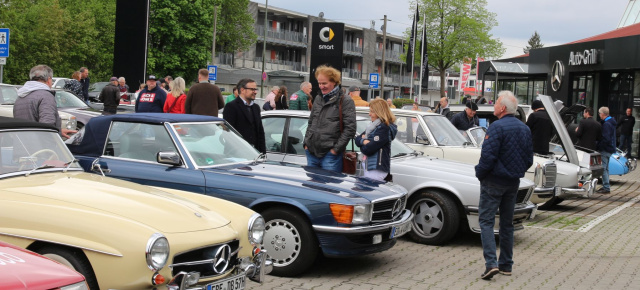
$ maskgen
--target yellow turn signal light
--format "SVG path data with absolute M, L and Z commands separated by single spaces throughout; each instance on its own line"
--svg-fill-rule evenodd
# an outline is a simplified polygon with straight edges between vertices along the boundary
M 350 205 L 334 204 L 330 204 L 330 208 L 333 215 L 335 219 L 338 223 L 347 224 L 351 224 L 353 219 L 354 210 L 354 206 Z

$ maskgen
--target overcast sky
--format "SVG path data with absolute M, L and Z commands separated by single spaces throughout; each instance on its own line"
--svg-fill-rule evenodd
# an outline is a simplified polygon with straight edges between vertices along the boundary
M 498 25 L 492 31 L 493 36 L 500 39 L 506 49 L 504 57 L 510 57 L 521 55 L 531 36 L 536 30 L 541 37 L 541 42 L 546 46 L 555 46 L 592 36 L 616 29 L 629 0 L 531 0 L 527 1 L 519 0 L 488 0 L 488 10 L 497 14 Z M 270 0 L 268 5 L 311 15 L 317 15 L 322 11 L 325 18 L 354 25 L 369 28 L 371 19 L 376 21 L 376 29 L 380 29 L 385 13 L 390 20 L 387 31 L 392 34 L 401 35 L 412 23 L 411 15 L 416 7 L 411 8 L 409 0 L 325 0 L 319 1 L 297 0 Z M 263 4 L 266 0 L 251 0 Z

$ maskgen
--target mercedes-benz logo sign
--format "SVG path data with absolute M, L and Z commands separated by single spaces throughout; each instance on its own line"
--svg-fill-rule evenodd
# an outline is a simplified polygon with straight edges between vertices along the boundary
M 402 203 L 401 199 L 398 199 L 394 204 L 392 210 L 392 217 L 396 217 L 400 212 L 402 209 Z
M 214 262 L 213 269 L 216 274 L 220 274 L 224 273 L 227 269 L 229 265 L 231 256 L 231 248 L 229 245 L 225 244 L 226 245 L 222 245 L 217 251 L 216 250 Z
M 551 75 L 551 86 L 553 90 L 553 91 L 557 91 L 560 89 L 564 75 L 564 67 L 561 61 L 557 60 L 553 65 Z
M 319 34 L 320 40 L 324 41 L 322 42 L 327 42 L 331 41 L 334 37 L 335 35 L 332 29 L 328 27 L 325 27 L 321 29 Z

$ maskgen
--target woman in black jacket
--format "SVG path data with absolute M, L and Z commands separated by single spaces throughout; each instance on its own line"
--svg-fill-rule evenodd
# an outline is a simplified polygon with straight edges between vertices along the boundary
M 281 86 L 275 98 L 276 108 L 276 110 L 287 110 L 288 108 L 287 100 L 288 98 L 287 96 L 288 94 L 286 86 Z

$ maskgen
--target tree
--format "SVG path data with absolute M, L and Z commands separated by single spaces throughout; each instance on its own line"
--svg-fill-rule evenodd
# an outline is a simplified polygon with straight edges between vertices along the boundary
M 440 72 L 441 84 L 445 84 L 446 70 L 459 63 L 466 57 L 480 56 L 485 57 L 499 57 L 504 51 L 501 42 L 490 34 L 490 30 L 497 25 L 496 15 L 486 10 L 487 0 L 419 0 L 418 2 L 421 13 L 420 18 L 424 17 L 426 22 L 428 61 L 429 66 L 433 67 Z M 420 53 L 416 48 L 415 61 L 419 66 Z M 440 90 L 441 96 L 445 96 L 445 86 L 441 85 Z M 413 16 L 415 9 L 415 2 L 410 7 Z M 406 34 L 410 35 L 410 31 Z
M 528 46 L 523 49 L 524 53 L 529 53 L 530 50 L 533 49 L 541 48 L 545 45 L 540 42 L 540 37 L 536 30 L 533 35 L 531 37 L 528 42 Z
M 253 29 L 254 20 L 248 13 L 247 9 L 249 0 L 155 0 L 151 2 L 150 14 L 148 71 L 161 75 L 183 76 L 187 82 L 195 79 L 198 69 L 204 68 L 211 58 L 211 53 L 214 18 L 214 6 L 219 5 L 216 46 L 216 51 L 227 51 L 232 52 L 246 48 L 257 39 Z

